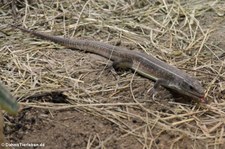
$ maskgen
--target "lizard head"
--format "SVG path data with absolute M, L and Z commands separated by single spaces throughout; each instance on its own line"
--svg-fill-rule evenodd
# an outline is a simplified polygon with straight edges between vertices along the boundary
M 205 95 L 204 90 L 202 86 L 198 80 L 196 79 L 195 79 L 188 77 L 188 78 L 180 80 L 176 80 L 175 82 L 177 83 L 175 85 L 171 85 L 173 86 L 172 88 L 178 92 L 191 98 L 195 100 L 197 100 L 197 102 L 206 103 L 205 99 L 204 98 Z

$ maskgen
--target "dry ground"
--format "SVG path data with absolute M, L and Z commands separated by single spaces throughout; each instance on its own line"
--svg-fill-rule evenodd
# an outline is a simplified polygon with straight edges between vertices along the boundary
M 5 136 L 11 144 L 25 143 L 43 143 L 46 147 L 16 147 L 14 148 L 61 149 L 100 148 L 122 148 L 130 149 L 143 148 L 162 149 L 166 148 L 199 149 L 220 149 L 225 148 L 225 135 L 224 131 L 225 121 L 225 71 L 224 67 L 225 57 L 225 2 L 217 0 L 163 0 L 90 0 L 86 1 L 80 0 L 43 1 L 39 0 L 21 1 L 8 1 L 2 0 L 0 6 L 0 51 L 1 81 L 8 86 L 21 105 L 21 110 L 15 118 L 5 114 Z M 149 53 L 168 63 L 186 71 L 200 80 L 205 88 L 208 102 L 206 105 L 183 101 L 182 98 L 175 99 L 169 92 L 161 88 L 154 101 L 147 91 L 153 86 L 153 82 L 129 71 L 122 72 L 118 74 L 106 68 L 112 62 L 99 56 L 79 51 L 73 51 L 57 44 L 33 37 L 11 28 L 7 24 L 13 22 L 34 30 L 54 35 L 61 35 L 74 38 L 91 39 Z

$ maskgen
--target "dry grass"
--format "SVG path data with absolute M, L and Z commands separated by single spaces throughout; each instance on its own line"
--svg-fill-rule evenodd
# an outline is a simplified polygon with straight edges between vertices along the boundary
M 225 51 L 219 47 L 215 41 L 209 40 L 210 36 L 224 19 L 224 13 L 222 8 L 225 4 L 219 1 L 193 0 L 187 4 L 185 0 L 181 1 L 177 0 L 171 1 L 162 0 L 157 2 L 144 0 L 138 1 L 132 0 L 128 1 L 106 0 L 70 1 L 41 1 L 31 4 L 25 3 L 17 4 L 17 16 L 13 16 L 8 1 L 2 8 L 0 41 L 1 45 L 0 50 L 1 80 L 11 88 L 21 105 L 39 108 L 63 109 L 76 108 L 106 119 L 114 123 L 124 133 L 121 138 L 131 135 L 145 148 L 158 148 L 156 140 L 161 138 L 166 133 L 173 136 L 168 147 L 177 148 L 185 141 L 189 141 L 191 148 L 217 148 L 224 147 L 225 99 L 224 95 L 225 85 L 225 75 L 223 55 Z M 170 64 L 186 70 L 200 80 L 204 86 L 209 104 L 201 106 L 167 101 L 167 104 L 161 103 L 162 96 L 155 101 L 147 101 L 146 91 L 139 92 L 144 89 L 139 85 L 146 81 L 137 75 L 129 74 L 124 77 L 119 75 L 120 80 L 107 80 L 104 69 L 109 61 L 100 59 L 89 60 L 90 56 L 76 50 L 72 56 L 70 50 L 65 50 L 62 46 L 49 42 L 37 39 L 7 27 L 7 22 L 11 22 L 16 19 L 19 24 L 32 29 L 77 38 L 86 38 L 116 44 L 120 43 L 128 48 L 141 50 L 164 60 Z M 41 101 L 37 102 L 26 99 L 35 96 L 41 96 L 52 92 L 61 92 L 68 97 L 68 104 L 59 104 Z M 209 12 L 218 19 L 209 23 L 203 19 Z M 126 122 L 132 119 L 138 119 L 141 123 L 135 127 Z M 150 80 L 148 84 L 144 85 L 149 87 L 153 84 Z M 99 144 L 107 143 L 107 138 Z M 87 147 L 92 146 L 91 139 Z M 91 75 L 93 78 L 86 77 Z

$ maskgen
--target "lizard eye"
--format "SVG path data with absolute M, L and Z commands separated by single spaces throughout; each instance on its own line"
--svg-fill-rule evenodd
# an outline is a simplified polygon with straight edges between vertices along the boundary
M 194 87 L 193 86 L 189 86 L 190 91 L 191 90 L 194 90 Z

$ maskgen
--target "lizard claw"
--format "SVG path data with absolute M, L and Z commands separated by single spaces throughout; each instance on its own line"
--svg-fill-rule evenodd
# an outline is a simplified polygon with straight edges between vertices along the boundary
M 157 92 L 155 88 L 153 87 L 151 88 L 147 91 L 150 95 L 151 97 L 152 95 L 152 99 L 155 100 L 155 96 L 157 95 Z

